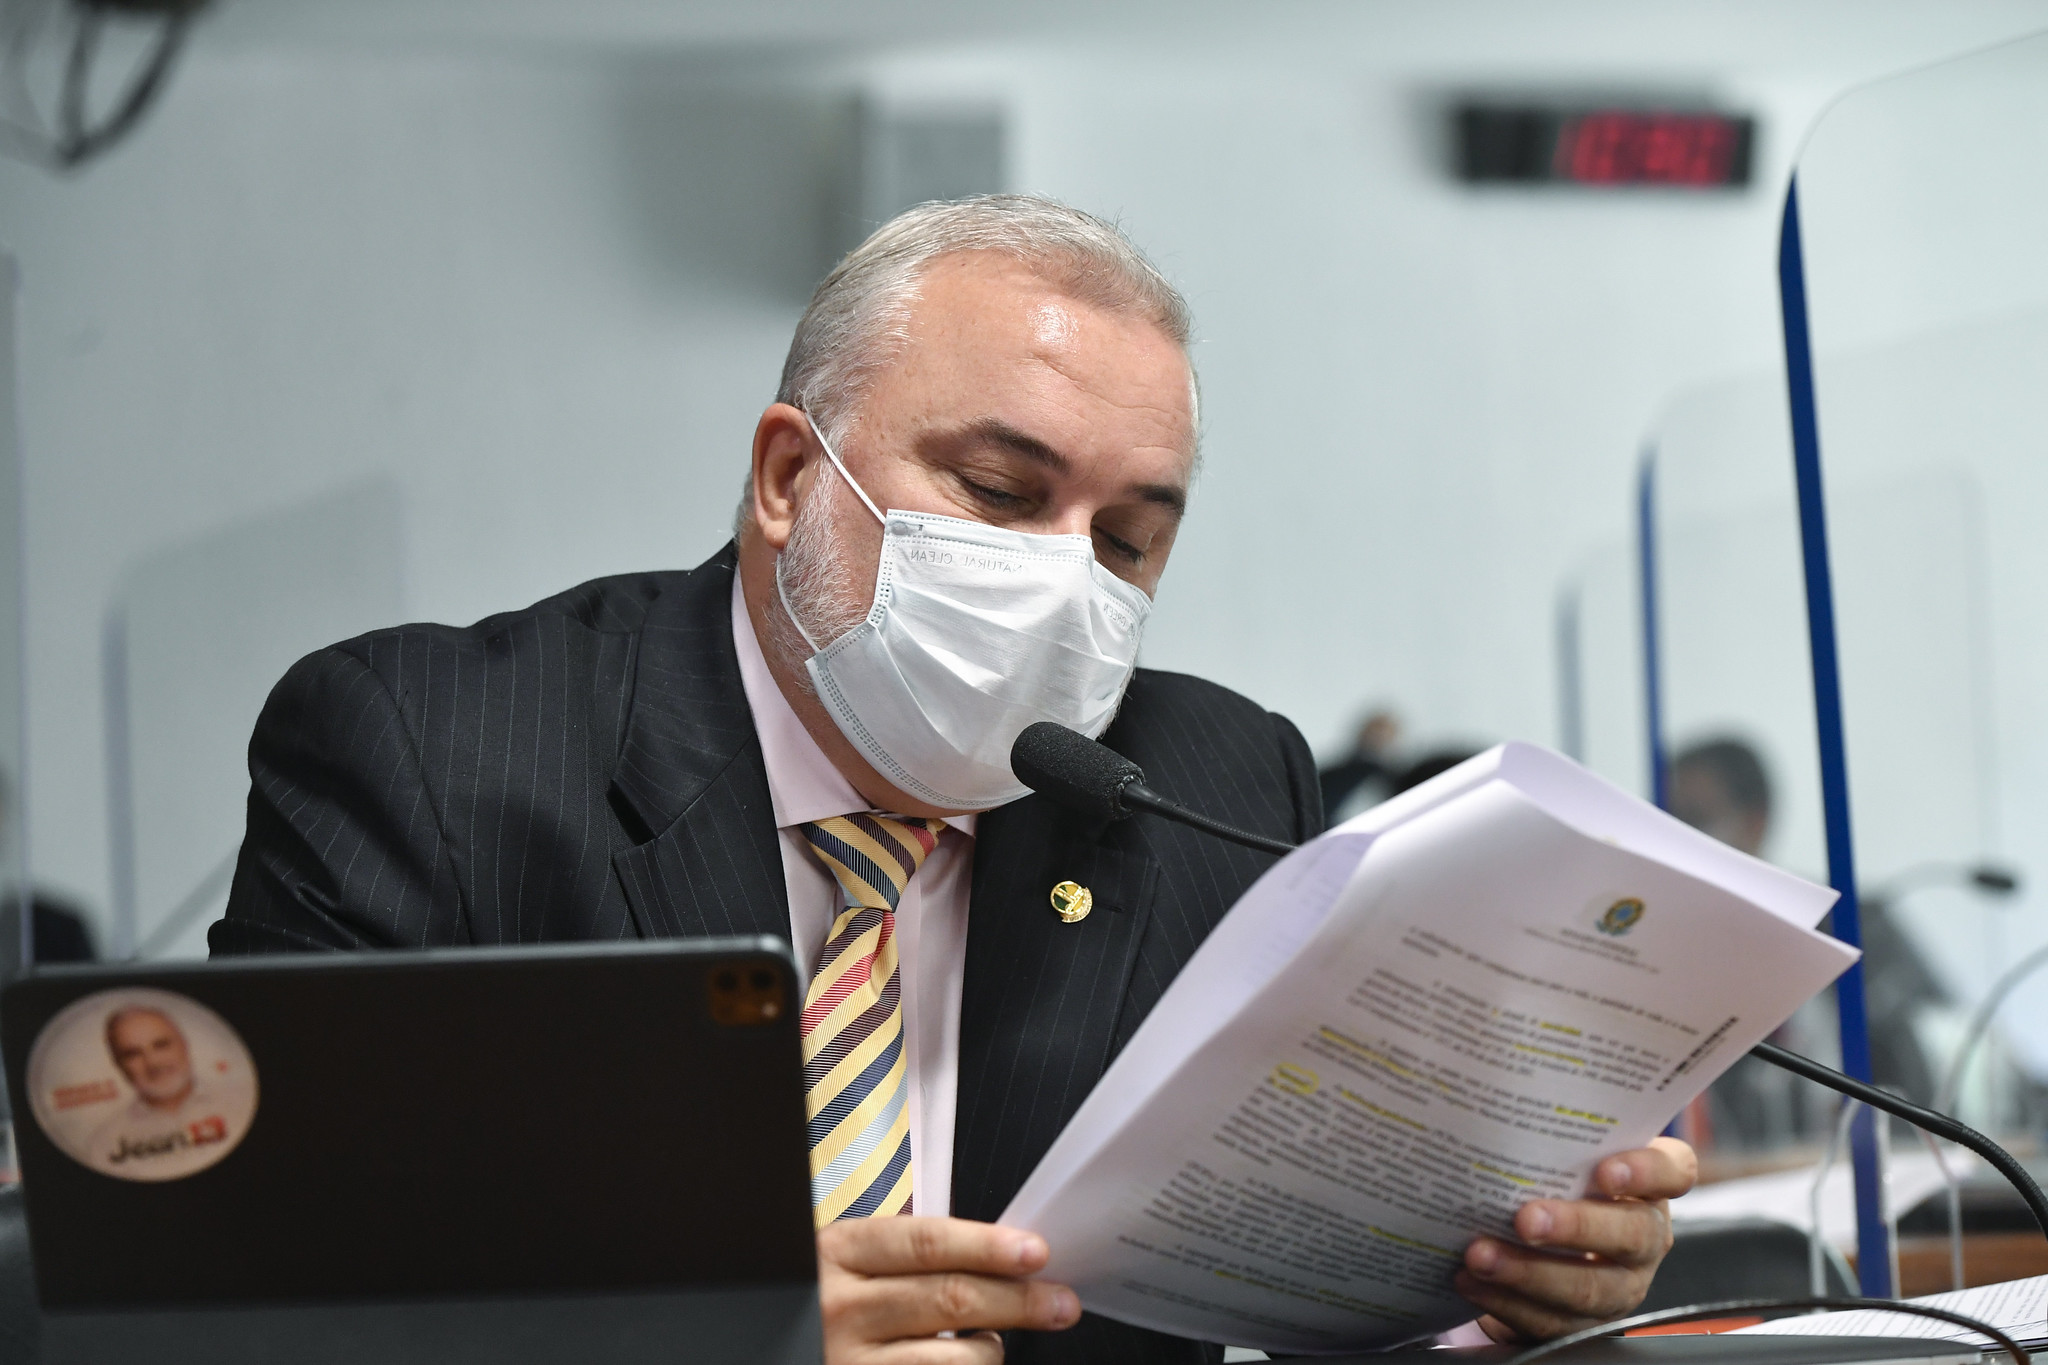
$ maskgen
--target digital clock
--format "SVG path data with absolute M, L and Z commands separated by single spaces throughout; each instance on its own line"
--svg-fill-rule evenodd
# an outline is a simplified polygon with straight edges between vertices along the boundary
M 1749 116 L 1653 107 L 1542 105 L 1468 102 L 1453 109 L 1458 177 L 1472 183 L 1570 184 L 1593 187 L 1660 186 L 1695 188 L 1741 187 L 1749 183 L 1755 120 Z

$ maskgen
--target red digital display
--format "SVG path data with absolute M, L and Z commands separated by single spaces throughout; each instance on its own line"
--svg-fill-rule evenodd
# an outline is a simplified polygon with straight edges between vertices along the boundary
M 1722 186 L 1746 180 L 1749 129 L 1746 121 L 1717 115 L 1601 110 L 1570 117 L 1559 124 L 1551 167 L 1554 179 L 1589 185 L 1645 184 L 1683 186 Z

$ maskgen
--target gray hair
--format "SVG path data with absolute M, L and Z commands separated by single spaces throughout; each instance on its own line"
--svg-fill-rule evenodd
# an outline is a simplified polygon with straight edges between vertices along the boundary
M 119 1056 L 115 1041 L 115 1034 L 121 1023 L 129 1018 L 139 1016 L 153 1016 L 162 1020 L 183 1041 L 184 1032 L 164 1009 L 150 1005 L 134 1004 L 117 1008 L 108 1015 L 104 1023 L 104 1035 L 110 1055 Z
M 891 219 L 838 263 L 816 290 L 796 330 L 783 370 L 776 400 L 801 408 L 820 424 L 836 446 L 843 438 L 874 376 L 888 364 L 908 337 L 908 322 L 923 273 L 938 257 L 986 250 L 1016 258 L 1066 295 L 1104 310 L 1140 317 L 1158 327 L 1186 354 L 1192 341 L 1192 316 L 1184 297 L 1114 224 L 1041 196 L 1001 194 L 919 205 Z M 1199 398 L 1190 359 L 1190 405 Z

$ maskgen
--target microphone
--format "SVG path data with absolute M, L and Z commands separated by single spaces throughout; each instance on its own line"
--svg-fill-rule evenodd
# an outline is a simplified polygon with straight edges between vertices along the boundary
M 1244 831 L 1194 812 L 1146 787 L 1142 768 L 1114 750 L 1054 722 L 1038 722 L 1026 728 L 1014 743 L 1011 758 L 1013 772 L 1021 782 L 1058 804 L 1099 823 L 1115 822 L 1143 810 L 1262 852 L 1285 854 L 1298 846 Z M 2044 1234 L 2048 1236 L 2048 1198 L 2028 1171 L 1992 1139 L 1944 1114 L 1923 1107 L 1767 1042 L 1752 1048 L 1750 1055 L 1972 1150 L 2008 1179 L 2025 1201 Z
M 1025 728 L 1014 742 L 1010 761 L 1015 777 L 1033 790 L 1095 822 L 1104 824 L 1125 819 L 1142 809 L 1260 852 L 1285 855 L 1298 845 L 1256 834 L 1209 818 L 1175 803 L 1146 786 L 1141 767 L 1100 743 L 1055 722 L 1037 722 Z

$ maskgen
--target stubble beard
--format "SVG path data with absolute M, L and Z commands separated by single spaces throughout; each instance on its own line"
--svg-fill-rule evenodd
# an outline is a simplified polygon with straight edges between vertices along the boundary
M 827 462 L 820 467 L 819 480 L 798 510 L 787 542 L 775 564 L 781 591 L 766 613 L 766 647 L 782 662 L 807 694 L 816 695 L 806 663 L 814 652 L 810 639 L 825 647 L 859 625 L 869 613 L 871 593 L 855 581 L 854 569 L 836 520 L 843 480 Z

